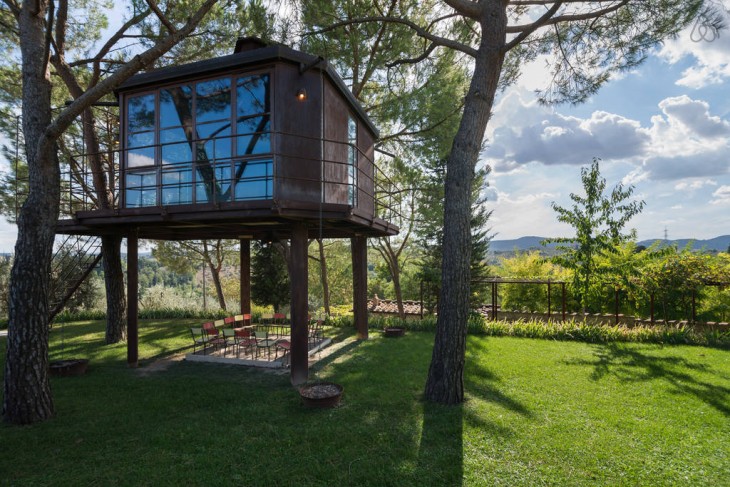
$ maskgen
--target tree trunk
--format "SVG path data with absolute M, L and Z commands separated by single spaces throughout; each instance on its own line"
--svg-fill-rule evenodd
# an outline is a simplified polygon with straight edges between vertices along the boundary
M 126 339 L 127 332 L 126 297 L 125 293 L 124 274 L 121 258 L 121 236 L 103 236 L 102 241 L 102 248 L 107 308 L 106 334 L 105 339 L 107 344 L 117 343 Z
M 393 286 L 398 309 L 398 312 L 400 319 L 405 320 L 405 312 L 403 302 L 402 292 L 400 280 L 400 270 L 398 266 L 394 267 L 396 268 L 391 269 L 391 274 L 393 281 Z
M 323 240 L 317 238 L 319 253 L 320 275 L 323 292 L 323 304 L 326 315 L 330 315 L 330 305 L 328 281 L 326 259 L 324 251 Z
M 219 304 L 219 307 L 223 310 L 227 310 L 224 295 L 220 278 L 220 269 L 218 268 L 210 260 L 207 262 L 211 273 L 212 279 L 213 279 Z
M 504 5 L 491 1 L 485 8 L 480 21 L 482 36 L 469 90 L 466 96 L 463 115 L 448 159 L 445 185 L 442 281 L 435 342 L 425 390 L 426 400 L 444 404 L 454 404 L 462 402 L 464 397 L 463 375 L 465 359 L 466 338 L 469 303 L 471 253 L 470 225 L 471 215 L 470 199 L 476 164 L 498 86 L 504 55 L 502 51 L 505 42 L 507 19 Z
M 4 380 L 3 415 L 5 421 L 16 424 L 29 424 L 50 418 L 55 413 L 48 377 L 48 296 L 53 245 L 58 214 L 60 191 L 60 175 L 54 144 L 49 144 L 44 132 L 51 122 L 51 86 L 46 63 L 44 14 L 48 5 L 46 1 L 34 2 L 25 1 L 19 16 L 20 45 L 23 61 L 22 73 L 23 123 L 29 174 L 29 195 L 20 212 L 14 262 L 11 275 L 8 336 Z

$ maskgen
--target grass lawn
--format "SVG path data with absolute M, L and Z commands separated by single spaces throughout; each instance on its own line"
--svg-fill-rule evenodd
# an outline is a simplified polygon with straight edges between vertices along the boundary
M 730 485 L 730 351 L 700 347 L 635 344 L 591 344 L 528 339 L 469 337 L 465 382 L 468 399 L 462 406 L 445 407 L 424 403 L 421 398 L 434 339 L 430 333 L 410 333 L 399 339 L 385 339 L 375 334 L 368 342 L 353 342 L 312 370 L 313 378 L 337 381 L 346 388 L 341 407 L 329 410 L 304 410 L 286 375 L 227 365 L 176 362 L 164 370 L 145 373 L 145 368 L 156 359 L 184 350 L 190 340 L 185 323 L 156 321 L 140 323 L 140 370 L 127 369 L 125 345 L 104 346 L 102 322 L 71 323 L 53 330 L 51 359 L 85 356 L 92 360 L 87 376 L 51 379 L 57 417 L 42 424 L 23 427 L 0 425 L 0 485 L 270 485 L 274 486 L 411 485 Z M 4 364 L 6 338 L 0 338 L 0 361 Z

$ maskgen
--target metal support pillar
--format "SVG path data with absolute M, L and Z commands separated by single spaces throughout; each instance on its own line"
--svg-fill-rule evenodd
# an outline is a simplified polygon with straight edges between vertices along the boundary
M 250 239 L 240 239 L 240 302 L 241 314 L 251 314 L 251 300 L 250 296 L 251 284 L 250 260 L 251 254 L 250 243 Z
M 306 225 L 299 223 L 293 226 L 291 236 L 289 269 L 291 300 L 291 339 L 290 362 L 290 379 L 293 386 L 305 384 L 308 379 L 308 254 L 307 250 L 308 244 L 308 234 Z
M 358 339 L 368 339 L 367 300 L 367 239 L 361 235 L 351 238 L 352 263 L 353 275 L 353 302 L 354 322 Z
M 127 358 L 128 366 L 134 368 L 138 367 L 138 239 L 135 231 L 127 237 L 127 302 L 128 306 L 127 315 Z

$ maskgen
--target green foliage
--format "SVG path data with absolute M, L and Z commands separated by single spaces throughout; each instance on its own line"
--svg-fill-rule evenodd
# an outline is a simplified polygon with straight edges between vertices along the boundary
M 426 308 L 431 312 L 436 308 L 441 286 L 441 276 L 443 253 L 442 243 L 443 239 L 443 211 L 445 160 L 441 160 L 429 167 L 428 177 L 424 183 L 423 196 L 419 205 L 420 224 L 417 230 L 420 245 L 423 249 L 419 272 L 419 276 L 424 285 L 424 299 Z M 486 199 L 481 192 L 487 186 L 488 166 L 478 170 L 472 186 L 471 209 L 471 264 L 470 268 L 471 278 L 470 301 L 473 306 L 488 302 L 489 286 L 479 281 L 491 274 L 486 262 L 489 243 L 492 237 L 487 226 L 491 212 L 486 209 Z
M 571 276 L 570 272 L 543 258 L 537 250 L 528 252 L 517 252 L 512 258 L 501 258 L 497 272 L 500 277 L 521 280 L 537 279 L 544 280 L 569 281 Z M 500 284 L 499 288 L 501 308 L 508 310 L 533 311 L 547 312 L 548 307 L 547 292 L 548 288 L 546 284 Z M 562 297 L 560 287 L 556 285 L 551 288 L 551 297 L 553 309 Z
M 600 176 L 599 159 L 594 158 L 590 168 L 581 168 L 581 178 L 585 196 L 570 193 L 573 205 L 570 209 L 562 207 L 553 202 L 552 207 L 558 215 L 557 220 L 573 227 L 576 233 L 575 237 L 547 239 L 544 243 L 557 243 L 561 253 L 553 258 L 554 262 L 573 271 L 573 282 L 574 290 L 584 310 L 590 310 L 590 292 L 591 284 L 602 270 L 596 266 L 596 259 L 600 256 L 615 252 L 616 246 L 635 237 L 635 232 L 623 233 L 624 228 L 631 218 L 643 210 L 644 201 L 630 201 L 634 187 L 625 188 L 620 183 L 608 194 L 606 194 L 606 180 Z
M 273 243 L 254 241 L 252 245 L 253 254 L 251 259 L 252 269 L 251 297 L 253 302 L 259 305 L 271 305 L 277 313 L 281 307 L 288 304 L 290 299 L 290 288 L 288 272 L 286 262 L 280 252 Z
M 546 322 L 534 320 L 527 321 L 521 320 L 512 322 L 488 320 L 481 315 L 472 313 L 467 324 L 468 334 L 501 337 L 512 337 L 597 343 L 632 342 L 645 343 L 697 345 L 725 348 L 730 349 L 730 330 L 719 330 L 711 331 L 686 325 L 657 325 L 653 326 L 595 325 L 575 320 Z M 409 331 L 434 333 L 436 329 L 436 316 L 430 316 L 420 319 L 409 319 L 403 320 L 394 316 L 383 317 L 370 316 L 368 320 L 369 330 L 381 330 L 387 327 L 402 327 Z M 331 327 L 349 329 L 355 326 L 351 315 L 328 318 L 326 324 Z
M 703 311 L 705 317 L 713 316 L 709 310 L 714 309 L 722 315 L 726 316 L 728 303 L 717 302 L 720 297 L 727 296 L 723 289 L 730 283 L 730 262 L 726 253 L 720 257 L 714 257 L 708 254 L 692 252 L 688 249 L 679 250 L 671 247 L 664 257 L 651 263 L 643 268 L 641 280 L 643 287 L 647 294 L 654 293 L 657 309 L 660 318 L 667 320 L 677 319 L 692 320 L 693 304 L 701 301 L 710 286 L 718 286 L 711 294 L 714 298 L 714 303 L 710 303 Z

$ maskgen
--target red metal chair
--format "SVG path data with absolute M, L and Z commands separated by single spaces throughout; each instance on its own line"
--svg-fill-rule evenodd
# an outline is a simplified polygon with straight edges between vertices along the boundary
M 218 330 L 213 322 L 207 322 L 202 325 L 203 332 L 207 335 L 209 344 L 215 347 L 220 348 L 221 346 L 225 347 L 225 341 L 220 335 L 220 331 Z
M 256 339 L 252 335 L 249 329 L 238 328 L 234 330 L 235 342 L 237 349 L 237 356 L 240 356 L 240 350 L 242 346 L 244 349 L 244 356 L 247 350 L 253 355 L 252 349 L 256 344 Z

